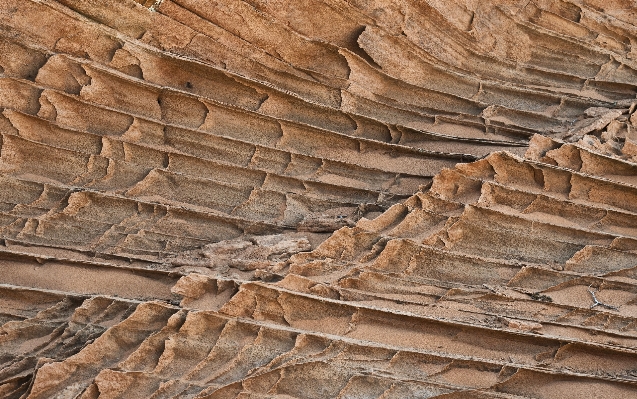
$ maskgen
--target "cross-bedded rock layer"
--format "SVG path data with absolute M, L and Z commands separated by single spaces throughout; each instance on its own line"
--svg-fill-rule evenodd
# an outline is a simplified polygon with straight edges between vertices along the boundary
M 637 397 L 636 313 L 637 222 L 637 8 L 629 1 L 511 1 L 172 0 L 137 2 L 130 0 L 0 0 L 0 398 L 492 398 Z

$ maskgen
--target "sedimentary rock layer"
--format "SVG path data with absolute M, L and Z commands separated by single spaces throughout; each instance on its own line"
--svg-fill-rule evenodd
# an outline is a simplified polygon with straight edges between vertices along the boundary
M 631 1 L 474 1 L 196 0 L 0 0 L 0 398 L 493 398 L 636 397 L 637 191 L 637 9 Z

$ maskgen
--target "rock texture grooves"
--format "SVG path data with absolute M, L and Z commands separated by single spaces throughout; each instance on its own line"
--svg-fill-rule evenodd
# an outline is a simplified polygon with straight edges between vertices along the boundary
M 0 0 L 0 398 L 341 398 L 629 398 L 637 396 L 637 10 L 630 0 L 497 1 L 379 0 L 159 0 Z

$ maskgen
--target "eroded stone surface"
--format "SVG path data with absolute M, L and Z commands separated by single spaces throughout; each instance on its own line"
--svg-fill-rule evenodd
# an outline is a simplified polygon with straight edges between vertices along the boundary
M 0 3 L 0 393 L 3 398 L 443 398 L 626 398 L 635 396 L 637 201 L 637 8 L 629 1 L 498 1 L 176 0 L 150 1 L 5 0 Z

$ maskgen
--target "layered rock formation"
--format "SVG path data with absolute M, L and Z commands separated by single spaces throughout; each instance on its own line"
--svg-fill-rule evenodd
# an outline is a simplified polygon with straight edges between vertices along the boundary
M 265 1 L 0 0 L 0 291 L 0 398 L 492 398 L 637 397 L 636 307 L 637 227 L 637 8 L 629 1 L 340 1 L 333 0 Z

